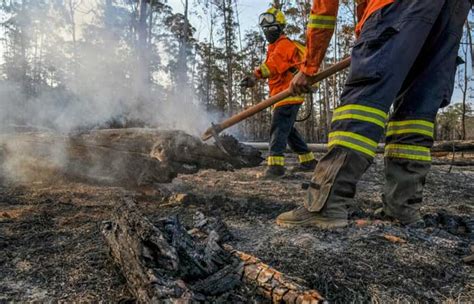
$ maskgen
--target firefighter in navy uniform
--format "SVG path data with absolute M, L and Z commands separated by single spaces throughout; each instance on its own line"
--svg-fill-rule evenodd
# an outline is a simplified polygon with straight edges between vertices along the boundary
M 271 8 L 264 13 L 260 15 L 259 23 L 265 35 L 267 41 L 269 42 L 266 61 L 257 68 L 252 76 L 247 77 L 242 80 L 241 86 L 246 87 L 253 87 L 258 79 L 268 79 L 270 91 L 270 96 L 275 95 L 284 90 L 288 89 L 294 76 L 298 71 L 298 67 L 302 62 L 304 54 L 304 47 L 286 37 L 284 30 L 286 23 L 284 14 L 275 8 Z M 269 154 L 267 161 L 268 166 L 265 172 L 265 177 L 269 178 L 282 177 L 285 173 L 285 163 L 284 154 L 287 144 L 294 152 L 298 154 L 299 162 L 299 166 L 295 168 L 298 171 L 313 171 L 317 163 L 313 153 L 309 150 L 307 145 L 299 132 L 294 126 L 300 106 L 304 101 L 304 96 L 295 96 L 284 99 L 273 106 L 271 128 Z
M 376 152 L 377 145 L 386 129 L 385 152 L 385 173 L 386 183 L 383 190 L 383 207 L 380 211 L 381 215 L 405 225 L 423 224 L 420 210 L 425 179 L 430 167 L 431 158 L 430 149 L 433 143 L 435 118 L 439 109 L 449 103 L 453 91 L 458 51 L 465 21 L 472 6 L 472 0 L 358 0 L 358 11 L 359 23 L 356 28 L 357 39 L 351 54 L 352 63 L 347 81 L 340 100 L 341 104 L 334 112 L 329 140 L 330 151 L 320 160 L 310 184 L 303 207 L 281 214 L 277 219 L 277 224 L 284 226 L 314 226 L 325 229 L 347 226 L 348 207 L 353 203 L 357 182 L 371 164 Z M 291 87 L 295 95 L 307 91 L 310 76 L 317 72 L 324 57 L 333 33 L 339 4 L 339 0 L 314 0 L 308 26 L 307 40 L 307 52 L 301 72 L 294 77 Z M 390 118 L 388 114 L 393 104 L 394 111 Z

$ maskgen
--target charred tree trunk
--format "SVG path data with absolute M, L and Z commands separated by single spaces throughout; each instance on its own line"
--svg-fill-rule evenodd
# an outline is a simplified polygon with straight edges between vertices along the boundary
M 102 231 L 113 258 L 120 268 L 127 281 L 130 290 L 139 303 L 191 303 L 204 300 L 208 296 L 216 295 L 232 289 L 239 284 L 242 271 L 242 262 L 220 247 L 216 242 L 216 234 L 211 234 L 203 244 L 195 241 L 191 235 L 187 233 L 177 219 L 164 219 L 156 227 L 146 218 L 141 215 L 132 199 L 126 197 L 118 206 L 114 220 L 103 224 Z
M 243 282 L 255 287 L 255 291 L 275 303 L 324 303 L 324 299 L 318 292 L 305 287 L 302 280 L 288 277 L 252 256 L 235 250 L 229 245 L 220 245 L 231 237 L 226 225 L 222 221 L 197 214 L 195 228 L 188 233 L 176 218 L 160 220 L 155 226 L 137 211 L 137 206 L 131 198 L 125 198 L 119 204 L 112 221 L 103 223 L 102 231 L 114 260 L 120 268 L 132 293 L 140 303 L 168 302 L 173 303 L 187 303 L 199 301 L 212 302 L 213 297 L 233 289 Z
M 474 151 L 474 141 L 470 140 L 464 141 L 447 141 L 435 142 L 431 150 L 433 152 L 470 152 Z M 313 152 L 323 153 L 328 152 L 328 144 L 316 143 L 314 144 L 308 144 L 308 148 Z M 262 151 L 268 150 L 268 143 L 264 142 L 248 142 L 246 144 Z M 376 153 L 384 153 L 385 144 L 379 144 Z M 292 151 L 288 150 L 290 152 Z
M 230 246 L 226 246 L 224 247 L 244 262 L 244 271 L 243 280 L 247 283 L 257 287 L 257 292 L 261 295 L 275 303 L 325 303 L 324 298 L 315 290 L 311 290 L 303 285 L 304 281 L 287 276 L 278 271 L 266 264 L 262 262 L 257 258 L 251 255 L 235 250 Z
M 158 183 L 170 182 L 179 174 L 189 174 L 194 173 L 201 169 L 232 170 L 232 169 L 258 165 L 262 159 L 258 150 L 243 145 L 231 137 L 222 137 L 222 143 L 231 154 L 225 153 L 215 146 L 203 144 L 199 139 L 180 131 L 163 131 L 151 129 L 107 129 L 68 137 L 50 133 L 24 133 L 0 136 L 0 147 L 3 151 L 3 156 L 0 160 L 0 164 L 4 175 L 18 175 L 13 177 L 47 180 L 51 177 L 62 176 L 89 182 L 129 187 L 143 186 Z

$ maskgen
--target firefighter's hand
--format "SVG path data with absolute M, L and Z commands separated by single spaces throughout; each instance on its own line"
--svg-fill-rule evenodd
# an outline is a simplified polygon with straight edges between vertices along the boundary
M 310 81 L 310 77 L 300 71 L 295 76 L 292 81 L 290 85 L 290 89 L 293 95 L 299 95 L 312 92 L 313 89 L 312 89 Z
M 257 81 L 256 77 L 254 75 L 251 75 L 247 76 L 240 81 L 240 86 L 246 88 L 251 88 L 255 86 Z

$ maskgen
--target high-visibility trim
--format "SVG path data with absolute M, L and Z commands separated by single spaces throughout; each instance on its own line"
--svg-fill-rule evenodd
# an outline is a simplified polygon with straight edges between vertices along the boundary
M 425 161 L 429 162 L 432 160 L 431 155 L 430 149 L 426 147 L 412 145 L 396 144 L 388 144 L 385 148 L 385 157 L 390 158 L 399 158 L 412 160 Z
M 329 134 L 329 144 L 328 142 L 330 148 L 336 145 L 340 145 L 363 153 L 371 157 L 375 157 L 376 153 L 377 146 L 377 142 L 374 141 L 364 136 L 360 135 L 356 133 L 343 131 L 336 131 Z
M 286 105 L 298 104 L 302 104 L 304 101 L 305 100 L 303 96 L 295 96 L 293 97 L 289 97 L 282 100 L 273 105 L 273 109 L 274 108 L 280 107 Z
M 337 18 L 336 16 L 331 16 L 319 15 L 311 14 L 309 17 L 308 25 L 307 26 L 308 28 L 323 29 L 334 29 L 336 24 Z
M 414 124 L 416 124 L 432 128 L 434 128 L 434 123 L 428 121 L 422 120 L 408 120 L 404 121 L 391 121 L 389 124 L 389 125 L 398 127 L 400 126 L 404 126 Z
M 311 161 L 315 159 L 314 154 L 311 152 L 308 153 L 299 155 L 298 154 L 299 162 L 302 163 L 303 163 Z
M 271 74 L 270 70 L 266 64 L 264 63 L 260 65 L 260 68 L 262 75 L 263 78 L 267 78 L 271 76 Z
M 334 116 L 332 120 L 333 122 L 336 121 L 340 120 L 351 119 L 363 121 L 372 123 L 377 125 L 383 128 L 385 127 L 385 124 L 379 120 L 374 118 L 356 114 L 346 114 L 344 115 L 340 115 Z
M 388 119 L 388 114 L 378 109 L 372 107 L 359 105 L 348 105 L 337 108 L 334 112 L 332 122 L 340 120 L 351 119 L 363 121 L 372 123 L 377 125 L 385 129 L 386 120 Z
M 433 138 L 434 136 L 434 123 L 428 121 L 420 120 L 408 120 L 404 121 L 395 121 L 389 122 L 387 132 L 387 136 L 407 134 L 411 134 L 412 133 L 424 135 Z
M 284 166 L 284 157 L 282 156 L 269 156 L 267 159 L 267 164 L 270 166 Z

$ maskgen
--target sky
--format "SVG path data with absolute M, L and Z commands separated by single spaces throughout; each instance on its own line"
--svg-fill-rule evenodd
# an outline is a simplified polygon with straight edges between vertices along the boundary
M 261 0 L 237 0 L 238 10 L 238 15 L 240 26 L 241 24 L 242 36 L 246 30 L 257 27 L 258 25 L 258 16 L 262 13 L 267 10 L 271 1 Z M 205 19 L 201 20 L 195 15 L 190 17 L 192 25 L 197 29 L 196 38 L 207 37 L 209 32 L 209 20 Z M 174 12 L 179 13 L 184 11 L 184 6 L 182 0 L 168 0 L 168 4 L 172 7 Z M 190 0 L 190 3 L 194 2 L 196 0 Z M 200 11 L 194 13 L 200 13 Z

